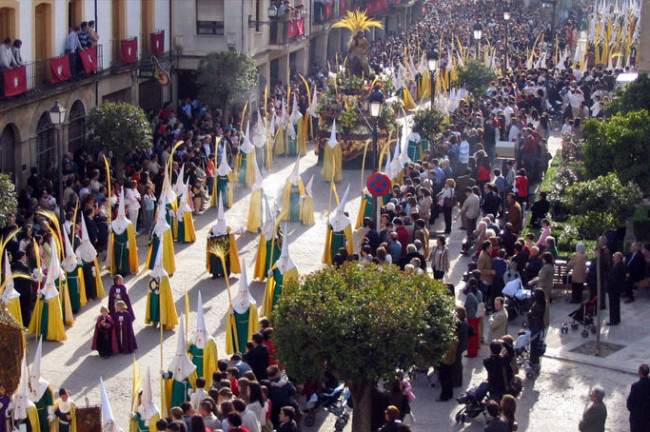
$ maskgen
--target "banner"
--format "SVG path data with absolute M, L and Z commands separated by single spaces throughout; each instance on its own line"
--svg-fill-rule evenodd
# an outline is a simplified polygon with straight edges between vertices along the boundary
M 8 69 L 3 71 L 4 85 L 4 96 L 9 97 L 19 95 L 26 92 L 27 88 L 26 68 L 27 67 L 23 66 L 15 69 Z
M 97 46 L 91 47 L 80 51 L 79 53 L 84 70 L 88 74 L 94 73 L 98 71 L 97 53 Z
M 304 19 L 303 18 L 287 22 L 287 40 L 290 41 L 296 37 L 304 35 Z
M 329 20 L 332 16 L 332 11 L 333 7 L 332 3 L 323 3 L 323 21 L 325 21 Z
M 137 59 L 137 37 L 133 37 L 135 38 L 120 41 L 121 47 L 121 61 L 124 63 L 134 63 Z
M 60 57 L 52 58 L 49 61 L 51 74 L 51 83 L 56 83 L 66 81 L 71 78 L 70 56 L 76 53 L 72 53 Z
M 164 40 L 165 42 L 164 34 L 165 36 L 164 30 L 160 31 L 161 32 L 151 34 L 151 54 L 155 56 L 160 55 L 164 52 L 165 45 Z

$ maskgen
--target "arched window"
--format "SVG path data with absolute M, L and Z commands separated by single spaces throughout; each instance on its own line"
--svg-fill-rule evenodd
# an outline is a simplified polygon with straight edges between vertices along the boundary
M 20 143 L 20 137 L 17 129 L 14 124 L 10 124 L 5 127 L 0 136 L 0 172 L 10 175 L 10 176 L 14 182 L 16 181 L 15 164 L 15 155 L 17 151 L 17 147 Z
M 54 56 L 53 42 L 54 40 L 53 15 L 53 4 L 46 2 L 41 2 L 35 5 L 34 14 L 34 60 L 43 60 Z
M 85 139 L 85 120 L 86 112 L 82 102 L 78 100 L 72 105 L 69 115 L 68 136 L 68 151 L 73 153 L 84 145 Z
M 71 29 L 75 27 L 80 25 L 85 19 L 84 14 L 84 4 L 83 0 L 68 0 L 68 27 Z
M 43 173 L 47 167 L 48 163 L 54 161 L 56 166 L 55 130 L 52 124 L 48 113 L 44 112 L 40 118 L 37 125 L 37 166 L 39 173 Z

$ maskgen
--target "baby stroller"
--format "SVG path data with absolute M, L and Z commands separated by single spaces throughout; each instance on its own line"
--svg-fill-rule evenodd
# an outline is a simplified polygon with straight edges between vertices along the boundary
M 540 356 L 544 354 L 546 350 L 546 346 L 544 342 L 544 334 L 541 333 L 533 337 L 531 330 L 520 330 L 517 338 L 514 344 L 514 348 L 518 366 L 525 371 L 526 378 L 532 379 L 538 376 L 541 368 L 539 363 L 534 365 L 530 362 L 530 358 L 532 350 L 536 350 L 536 353 Z
M 584 303 L 577 309 L 567 315 L 572 319 L 572 323 L 565 323 L 562 328 L 562 333 L 568 333 L 569 324 L 572 330 L 577 330 L 581 324 L 583 327 L 581 334 L 583 338 L 588 338 L 590 333 L 595 335 L 597 331 L 596 325 L 594 323 L 594 317 L 596 313 L 597 303 L 597 298 L 593 298 Z
M 314 425 L 316 413 L 322 409 L 332 414 L 336 417 L 335 427 L 335 431 L 339 432 L 343 430 L 349 421 L 350 415 L 346 410 L 346 406 L 349 396 L 349 392 L 343 383 L 330 391 L 325 391 L 318 393 L 314 393 L 310 399 L 304 412 L 304 422 L 305 426 L 310 427 Z
M 517 278 L 507 283 L 502 290 L 502 293 L 506 300 L 505 306 L 508 313 L 508 320 L 511 321 L 527 313 L 531 307 L 532 301 L 532 294 L 530 290 L 524 288 L 521 279 Z
M 456 412 L 455 419 L 457 423 L 464 423 L 469 420 L 478 417 L 481 413 L 487 421 L 486 408 L 487 404 L 488 382 L 481 382 L 478 386 L 474 385 L 469 388 L 457 398 L 457 402 L 464 406 Z

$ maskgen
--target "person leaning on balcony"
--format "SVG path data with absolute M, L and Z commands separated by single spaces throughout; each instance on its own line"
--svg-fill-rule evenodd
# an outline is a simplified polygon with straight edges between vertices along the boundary
M 17 64 L 12 52 L 11 42 L 12 43 L 11 38 L 7 37 L 4 41 L 2 45 L 0 45 L 0 70 L 11 69 L 17 66 Z
M 16 39 L 13 44 L 13 46 L 11 50 L 12 52 L 13 57 L 16 63 L 17 67 L 24 66 L 25 64 L 24 60 L 22 58 L 21 50 L 22 42 L 20 39 Z
M 98 45 L 99 36 L 97 32 L 95 30 L 95 21 L 91 20 L 88 24 L 88 30 L 87 30 L 89 38 L 90 38 L 91 46 L 94 46 L 93 47 Z
M 70 71 L 73 76 L 77 74 L 77 56 L 76 52 L 81 51 L 83 47 L 80 42 L 79 37 L 81 30 L 79 26 L 75 26 L 71 31 L 67 38 L 64 53 L 69 54 L 70 64 Z
M 80 24 L 81 31 L 79 34 L 79 40 L 82 47 L 83 48 L 87 48 L 91 46 L 91 40 L 88 31 L 88 23 L 84 21 Z

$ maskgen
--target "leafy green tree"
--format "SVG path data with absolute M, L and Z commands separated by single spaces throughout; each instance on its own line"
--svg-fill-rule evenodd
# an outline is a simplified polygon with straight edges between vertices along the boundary
M 17 197 L 15 185 L 11 179 L 7 174 L 0 173 L 0 227 L 5 227 L 10 221 L 12 216 L 16 214 L 17 208 Z
M 625 113 L 638 110 L 650 110 L 650 79 L 647 73 L 641 73 L 636 80 L 628 84 L 617 96 L 613 98 L 611 102 L 605 105 L 604 113 L 608 116 L 620 113 Z
M 89 131 L 89 139 L 88 144 L 91 150 L 96 151 L 104 150 L 112 152 L 114 159 L 117 175 L 117 180 L 123 181 L 124 159 L 128 153 L 141 151 L 153 146 L 153 137 L 150 125 L 143 110 L 139 107 L 123 102 L 118 103 L 105 103 L 92 109 L 89 115 L 87 126 Z
M 214 106 L 220 107 L 224 114 L 224 118 L 227 119 L 231 104 L 244 102 L 249 96 L 250 92 L 256 84 L 258 75 L 257 65 L 253 58 L 239 51 L 227 51 L 225 52 L 211 53 L 202 59 L 199 65 L 197 82 L 199 87 L 199 98 Z
M 586 139 L 584 152 L 586 173 L 593 178 L 603 175 L 609 172 L 615 172 L 623 183 L 634 182 L 646 193 L 650 192 L 650 133 L 650 114 L 645 110 L 641 110 L 615 115 L 607 123 L 592 119 L 586 122 L 584 128 Z
M 613 225 L 622 225 L 626 218 L 634 214 L 635 208 L 642 198 L 642 192 L 636 184 L 631 182 L 623 183 L 615 173 L 611 172 L 591 180 L 576 183 L 568 188 L 566 192 L 566 204 L 574 215 L 570 217 L 570 223 L 574 225 L 578 230 L 580 238 L 589 239 L 595 238 Z
M 458 69 L 458 83 L 469 91 L 476 97 L 484 95 L 490 83 L 496 76 L 495 72 L 490 67 L 486 66 L 483 62 L 471 59 L 465 61 L 465 64 Z
M 447 123 L 447 116 L 441 111 L 435 108 L 436 107 L 418 110 L 413 117 L 413 131 L 419 133 L 423 138 L 427 139 L 431 143 L 437 142 Z
M 360 266 L 352 263 L 339 268 L 331 267 L 320 270 L 285 288 L 272 317 L 275 327 L 274 337 L 278 361 L 286 366 L 289 375 L 299 380 L 323 379 L 326 371 L 349 386 L 354 407 L 352 431 L 369 432 L 372 406 L 371 395 L 378 379 L 394 372 L 396 367 L 407 368 L 414 365 L 432 365 L 444 356 L 454 338 L 455 323 L 453 309 L 454 299 L 443 284 L 424 275 L 410 276 L 393 267 Z

